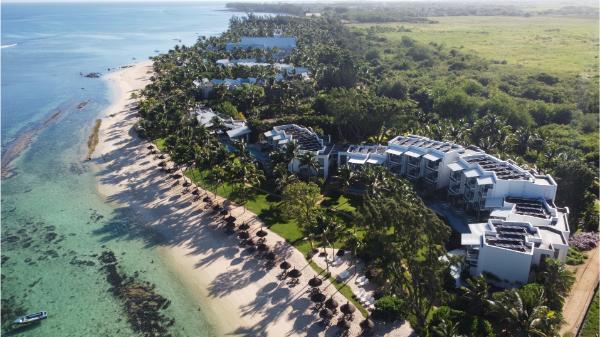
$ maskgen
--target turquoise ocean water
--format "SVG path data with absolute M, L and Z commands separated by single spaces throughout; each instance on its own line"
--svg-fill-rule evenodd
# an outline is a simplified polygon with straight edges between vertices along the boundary
M 2 150 L 23 130 L 42 121 L 57 110 L 62 111 L 59 118 L 40 133 L 25 152 L 13 164 L 16 175 L 2 180 L 1 218 L 2 222 L 2 301 L 4 313 L 21 308 L 26 311 L 48 310 L 49 318 L 40 325 L 14 334 L 20 336 L 135 336 L 126 319 L 120 302 L 108 292 L 109 285 L 96 257 L 107 248 L 114 251 L 123 270 L 130 275 L 138 271 L 140 280 L 155 282 L 158 292 L 173 302 L 165 312 L 177 321 L 171 330 L 174 336 L 212 336 L 211 327 L 201 312 L 202 303 L 195 302 L 153 248 L 126 233 L 137 225 L 128 212 L 105 203 L 96 191 L 94 174 L 83 160 L 87 150 L 85 143 L 96 115 L 108 105 L 110 96 L 105 83 L 99 79 L 84 78 L 79 73 L 100 72 L 155 55 L 157 50 L 163 52 L 181 41 L 186 44 L 192 43 L 199 35 L 213 35 L 224 31 L 233 13 L 224 11 L 223 4 L 160 3 L 100 4 L 6 4 L 2 3 L 1 113 Z M 81 101 L 90 102 L 82 109 L 76 108 Z

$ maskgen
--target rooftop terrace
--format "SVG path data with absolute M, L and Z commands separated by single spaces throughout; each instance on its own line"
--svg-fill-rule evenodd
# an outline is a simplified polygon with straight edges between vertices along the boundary
M 296 142 L 300 150 L 311 151 L 317 151 L 322 150 L 323 146 L 320 141 L 318 136 L 313 132 L 308 129 L 297 126 L 298 125 L 286 125 L 278 127 L 278 131 L 284 131 L 286 135 L 291 136 L 291 139 Z
M 550 212 L 547 210 L 542 201 L 538 200 L 520 198 L 508 197 L 504 200 L 510 203 L 515 204 L 515 208 L 516 214 L 527 215 L 542 218 L 550 218 L 551 216 Z
M 489 245 L 513 250 L 523 252 L 531 251 L 533 247 L 532 243 L 528 242 L 527 238 L 532 237 L 537 235 L 537 232 L 532 231 L 527 224 L 517 224 L 495 223 L 491 223 L 495 230 L 495 233 L 487 232 L 485 236 L 486 243 Z
M 501 161 L 493 156 L 486 154 L 482 154 L 481 156 L 477 156 L 464 158 L 467 163 L 479 165 L 484 171 L 494 172 L 498 179 L 509 180 L 527 180 L 532 177 L 528 172 L 521 170 L 510 164 L 506 162 Z
M 451 151 L 455 150 L 461 152 L 465 149 L 460 145 L 451 142 L 437 141 L 424 137 L 412 135 L 409 136 L 399 136 L 391 140 L 390 144 L 405 146 L 411 146 L 418 147 L 426 149 L 432 149 L 440 151 L 445 153 Z

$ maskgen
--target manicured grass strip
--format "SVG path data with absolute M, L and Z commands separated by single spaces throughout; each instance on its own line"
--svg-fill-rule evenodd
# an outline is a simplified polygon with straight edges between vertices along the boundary
M 598 323 L 600 319 L 600 307 L 599 309 L 600 301 L 599 302 L 600 295 L 597 290 L 588 312 L 585 319 L 579 337 L 595 337 L 599 336 L 600 332 L 600 327 Z
M 299 227 L 294 220 L 287 220 L 281 215 L 279 207 L 279 200 L 278 198 L 263 191 L 255 189 L 253 196 L 246 202 L 245 207 L 250 211 L 257 215 L 265 224 L 270 229 L 281 236 L 303 254 L 307 255 L 310 250 L 310 245 L 303 237 Z M 184 173 L 189 178 L 195 183 L 204 189 L 212 193 L 215 193 L 215 185 L 208 182 L 206 170 L 201 172 L 197 169 L 190 169 Z M 232 196 L 233 188 L 230 183 L 224 183 L 216 189 L 216 193 L 220 196 L 235 201 Z
M 258 215 L 269 229 L 281 236 L 289 243 L 306 256 L 310 250 L 310 243 L 303 239 L 303 235 L 299 227 L 294 220 L 282 220 L 278 207 L 279 200 L 275 197 L 263 191 L 257 190 L 253 197 L 246 204 L 247 209 Z M 216 185 L 208 183 L 206 170 L 202 172 L 197 169 L 191 169 L 185 172 L 185 175 L 198 185 L 209 192 L 214 193 Z M 356 306 L 359 311 L 366 317 L 368 314 L 367 310 L 356 300 L 352 291 L 346 284 L 339 282 L 330 276 L 328 278 L 340 293 Z M 230 199 L 233 189 L 230 184 L 224 183 L 216 189 L 217 194 L 222 197 Z M 313 260 L 308 263 L 317 273 L 325 275 L 327 272 L 318 266 Z
M 159 138 L 157 139 L 156 139 L 152 142 L 155 144 L 159 151 L 163 152 L 166 150 L 165 139 L 163 138 Z
M 336 288 L 339 292 L 341 294 L 349 300 L 359 311 L 364 317 L 368 317 L 368 311 L 364 308 L 362 304 L 355 299 L 351 288 L 344 283 L 338 282 L 333 276 L 329 275 L 328 278 L 330 281 Z M 316 272 L 323 276 L 328 275 L 327 271 L 322 268 L 313 261 L 311 260 L 309 264 Z M 344 303 L 340 303 L 341 306 Z

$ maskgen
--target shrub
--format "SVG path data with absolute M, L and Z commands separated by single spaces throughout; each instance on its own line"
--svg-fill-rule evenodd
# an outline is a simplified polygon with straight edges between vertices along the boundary
M 406 313 L 406 303 L 401 299 L 397 297 L 388 295 L 380 298 L 375 302 L 375 309 L 373 312 L 373 317 L 376 319 L 383 320 L 389 322 L 397 320 L 403 319 Z
M 572 236 L 569 241 L 570 245 L 581 251 L 588 251 L 596 247 L 598 243 L 599 239 L 598 233 L 588 232 L 581 232 Z
M 575 248 L 574 247 L 570 247 L 568 248 L 567 259 L 566 264 L 571 265 L 578 265 L 583 264 L 586 257 L 585 255 Z

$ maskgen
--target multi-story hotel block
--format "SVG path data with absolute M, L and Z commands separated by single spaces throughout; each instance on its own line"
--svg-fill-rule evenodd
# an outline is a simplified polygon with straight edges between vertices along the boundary
M 476 147 L 465 147 L 449 142 L 434 141 L 424 137 L 411 135 L 396 137 L 388 142 L 387 147 L 378 145 L 365 146 L 359 145 L 350 146 L 347 150 L 338 152 L 338 165 L 346 165 L 353 170 L 367 164 L 384 165 L 393 173 L 413 181 L 420 180 L 431 190 L 445 191 L 453 205 L 479 214 L 489 214 L 489 222 L 469 224 L 470 233 L 462 235 L 461 242 L 466 252 L 467 266 L 472 274 L 490 273 L 496 276 L 499 284 L 507 286 L 526 283 L 530 275 L 531 266 L 541 263 L 546 256 L 565 261 L 568 247 L 569 229 L 567 217 L 569 210 L 558 208 L 553 204 L 558 186 L 550 175 L 540 175 L 522 168 L 512 161 L 504 161 L 486 153 Z

